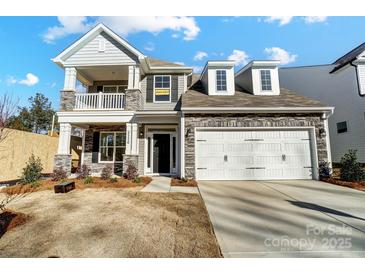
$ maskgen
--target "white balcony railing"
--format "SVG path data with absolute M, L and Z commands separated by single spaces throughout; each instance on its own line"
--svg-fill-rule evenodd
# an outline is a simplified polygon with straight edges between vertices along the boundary
M 125 98 L 123 93 L 104 93 L 101 92 L 97 93 L 75 93 L 75 110 L 114 110 L 118 109 L 119 110 L 123 110 L 125 105 Z

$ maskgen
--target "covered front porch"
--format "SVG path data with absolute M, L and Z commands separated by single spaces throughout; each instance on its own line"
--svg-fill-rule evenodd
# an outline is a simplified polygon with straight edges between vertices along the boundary
M 123 175 L 127 170 L 128 166 L 132 165 L 138 169 L 139 175 L 163 175 L 180 176 L 181 162 L 181 141 L 180 120 L 177 113 L 163 116 L 154 114 L 144 115 L 141 113 L 124 112 L 115 113 L 111 112 L 106 113 L 102 116 L 97 113 L 91 112 L 87 115 L 75 117 L 72 113 L 66 112 L 59 113 L 60 129 L 60 133 L 58 153 L 55 157 L 55 168 L 63 168 L 71 175 L 71 165 L 70 144 L 71 132 L 73 128 L 80 128 L 82 132 L 82 144 L 81 165 L 87 165 L 91 170 L 92 176 L 100 176 L 104 167 L 111 167 L 115 175 Z

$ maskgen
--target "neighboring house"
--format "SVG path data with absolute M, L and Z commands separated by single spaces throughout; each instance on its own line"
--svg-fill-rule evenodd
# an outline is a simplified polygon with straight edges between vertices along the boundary
M 336 163 L 340 162 L 342 156 L 350 149 L 357 149 L 360 162 L 365 163 L 365 42 L 340 58 L 332 64 L 286 68 L 279 69 L 280 81 L 283 87 L 295 90 L 300 94 L 306 96 L 319 100 L 324 103 L 335 107 L 335 112 L 329 119 L 329 125 L 332 153 L 332 162 Z
M 84 129 L 82 163 L 89 166 L 94 174 L 99 174 L 104 167 L 111 166 L 118 173 L 125 172 L 129 165 L 137 166 L 140 175 L 168 174 L 173 176 L 192 177 L 202 180 L 283 179 L 303 179 L 318 178 L 318 161 L 328 161 L 330 154 L 328 138 L 327 119 L 333 112 L 333 108 L 279 87 L 278 61 L 253 61 L 235 74 L 233 61 L 208 61 L 201 75 L 192 74 L 192 68 L 149 58 L 101 23 L 52 60 L 65 70 L 65 83 L 61 95 L 61 110 L 57 113 L 60 124 L 60 139 L 58 153 L 55 157 L 55 166 L 65 168 L 70 173 L 70 133 L 72 126 Z M 76 79 L 88 87 L 86 93 L 76 93 Z

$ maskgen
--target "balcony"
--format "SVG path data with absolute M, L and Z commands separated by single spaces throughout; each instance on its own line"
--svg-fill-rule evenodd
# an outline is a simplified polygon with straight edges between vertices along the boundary
M 74 110 L 125 110 L 125 93 L 104 93 L 100 92 L 98 93 L 75 93 L 75 103 Z

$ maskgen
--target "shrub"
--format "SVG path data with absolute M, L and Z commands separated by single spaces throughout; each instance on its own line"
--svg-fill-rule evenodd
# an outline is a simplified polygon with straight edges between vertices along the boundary
M 101 173 L 101 177 L 103 180 L 107 180 L 111 178 L 112 174 L 112 168 L 110 166 L 106 166 L 102 169 Z
M 134 180 L 134 182 L 138 184 L 142 182 L 142 181 L 141 177 L 136 177 Z
M 60 181 L 67 178 L 67 172 L 61 167 L 54 169 L 53 173 L 51 175 L 52 181 Z
M 330 163 L 325 161 L 321 161 L 320 163 L 319 161 L 319 166 L 318 171 L 319 169 L 319 174 L 320 178 L 330 178 L 331 176 L 332 170 L 330 166 Z
M 77 170 L 78 175 L 77 176 L 78 179 L 84 179 L 89 176 L 91 171 L 89 167 L 88 166 L 84 164 L 85 165 L 80 166 Z
M 125 178 L 129 180 L 134 180 L 137 176 L 138 178 L 138 170 L 132 162 L 127 162 L 128 167 L 124 175 Z
M 43 169 L 43 167 L 41 161 L 39 157 L 35 158 L 34 154 L 32 154 L 26 164 L 26 166 L 23 170 L 21 180 L 24 184 L 32 184 L 33 186 L 37 186 L 36 182 L 41 178 L 41 173 Z
M 112 177 L 112 179 L 111 177 L 109 181 L 110 183 L 114 183 L 118 182 L 118 179 L 116 177 Z
M 364 179 L 365 177 L 365 173 L 361 166 L 361 165 L 357 160 L 357 154 L 356 156 L 357 151 L 355 150 L 350 149 L 341 159 L 341 166 L 340 171 L 341 175 L 341 179 L 347 181 L 360 181 Z
M 93 183 L 93 178 L 91 176 L 87 176 L 84 180 L 84 184 L 89 184 Z

